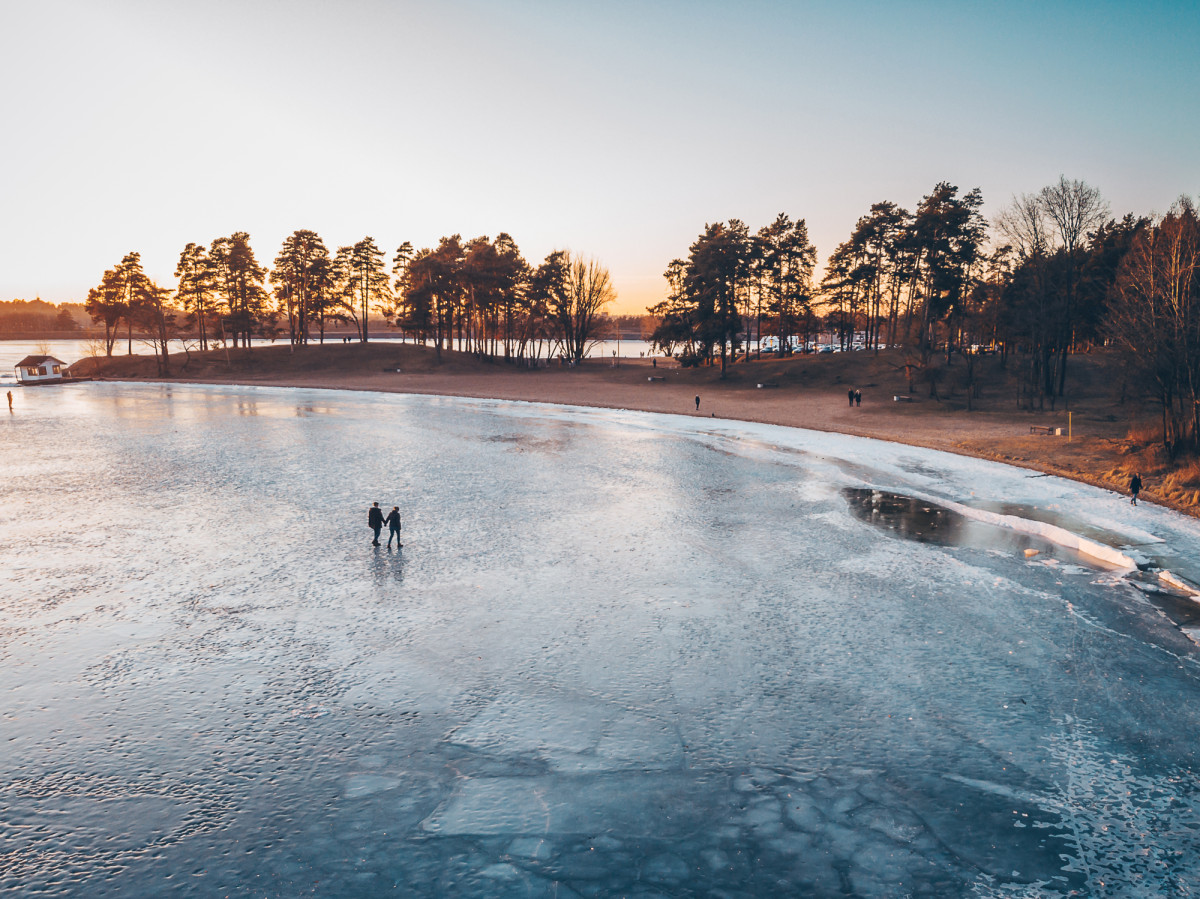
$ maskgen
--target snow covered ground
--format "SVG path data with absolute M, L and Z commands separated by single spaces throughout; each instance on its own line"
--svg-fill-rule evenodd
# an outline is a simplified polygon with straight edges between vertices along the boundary
M 1199 651 L 1132 577 L 1049 541 L 1048 527 L 993 527 L 983 512 L 1056 526 L 1195 581 L 1200 542 L 1198 522 L 1094 488 L 989 463 L 870 440 L 717 420 L 483 401 L 325 391 L 90 383 L 22 393 L 18 414 L 0 420 L 0 554 L 8 574 L 0 585 L 0 894 L 330 896 L 823 895 L 897 896 L 1191 895 L 1200 879 Z M 404 514 L 403 550 L 370 547 L 365 509 L 373 499 Z M 912 497 L 912 518 L 856 514 L 848 496 Z M 937 536 L 923 530 L 938 506 L 966 517 Z

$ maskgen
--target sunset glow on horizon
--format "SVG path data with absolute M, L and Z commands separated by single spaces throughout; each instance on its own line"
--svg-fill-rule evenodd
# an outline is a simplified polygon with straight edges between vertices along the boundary
M 1116 216 L 1164 211 L 1179 194 L 1200 192 L 1200 127 L 1191 111 L 1200 89 L 1200 18 L 1187 3 L 1010 3 L 987 8 L 949 3 L 602 3 L 429 4 L 368 0 L 335 4 L 216 1 L 200 7 L 174 2 L 52 0 L 4 8 L 0 61 L 5 81 L 0 297 L 78 302 L 125 253 L 138 251 L 150 277 L 171 288 L 182 247 L 245 230 L 264 265 L 295 229 L 314 229 L 332 249 L 371 235 L 389 256 L 402 241 L 430 248 L 444 235 L 511 235 L 531 265 L 560 247 L 598 260 L 612 272 L 620 312 L 639 312 L 665 295 L 664 268 L 688 249 L 707 222 L 739 218 L 756 230 L 781 212 L 806 220 L 822 264 L 873 202 L 888 199 L 912 210 L 939 180 L 981 190 L 989 218 L 1019 193 L 1036 191 L 1062 174 L 1098 186 Z

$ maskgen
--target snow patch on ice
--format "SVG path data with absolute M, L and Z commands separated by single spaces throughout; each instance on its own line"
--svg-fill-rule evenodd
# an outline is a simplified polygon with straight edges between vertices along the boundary
M 1166 570 L 1161 570 L 1158 574 L 1159 579 L 1174 588 L 1186 594 L 1194 600 L 1200 601 L 1200 591 L 1171 572 Z
M 799 499 L 809 503 L 827 503 L 835 501 L 839 494 L 838 486 L 816 481 L 804 481 L 797 485 L 796 492 Z
M 1144 569 L 1150 567 L 1152 560 L 1141 552 L 1125 546 L 1124 552 L 1133 562 L 1139 569 Z
M 985 523 L 1039 537 L 1055 544 L 1075 550 L 1079 553 L 1106 563 L 1120 569 L 1135 570 L 1137 566 L 1135 560 L 1125 553 L 1052 524 L 978 509 L 947 500 L 942 500 L 941 504 L 964 516 Z

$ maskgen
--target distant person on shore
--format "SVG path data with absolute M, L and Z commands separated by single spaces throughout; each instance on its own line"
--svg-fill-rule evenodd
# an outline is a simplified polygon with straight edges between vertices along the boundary
M 373 530 L 374 536 L 372 543 L 373 546 L 380 546 L 379 538 L 384 521 L 383 515 L 378 502 L 374 502 L 369 510 L 368 517 L 368 525 Z
M 855 388 L 848 388 L 848 400 L 849 406 L 853 407 L 855 399 Z
M 1131 504 L 1136 506 L 1138 496 L 1142 488 L 1142 480 L 1139 473 L 1135 472 L 1130 481 L 1131 500 Z
M 857 407 L 861 406 L 862 393 L 861 390 L 856 388 L 854 391 L 854 405 Z
M 695 407 L 696 411 L 698 411 L 700 406 L 700 396 L 698 395 L 696 396 L 695 397 Z
M 397 505 L 391 511 L 383 521 L 389 526 L 389 539 L 387 545 L 388 549 L 391 549 L 391 544 L 394 536 L 398 548 L 404 546 L 400 541 L 401 520 Z
M 8 407 L 11 414 L 13 410 L 13 396 L 11 390 L 7 392 L 7 397 Z

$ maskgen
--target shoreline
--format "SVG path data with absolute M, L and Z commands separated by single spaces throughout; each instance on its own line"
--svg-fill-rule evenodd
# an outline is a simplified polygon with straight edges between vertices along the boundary
M 956 513 L 977 521 L 1037 537 L 1089 557 L 1102 566 L 1109 566 L 1138 589 L 1174 595 L 1193 603 L 1200 603 L 1200 590 L 1169 570 L 1151 567 L 1148 573 L 1155 587 L 1140 586 L 1138 559 L 1117 547 L 1102 543 L 1059 526 L 1032 518 L 988 511 L 937 498 L 937 503 Z M 678 410 L 661 410 L 593 402 L 552 402 L 535 395 L 539 391 L 524 391 L 524 396 L 496 396 L 499 391 L 437 390 L 417 390 L 388 384 L 328 383 L 328 379 L 264 377 L 251 379 L 230 377 L 198 379 L 108 379 L 121 383 L 169 386 L 178 384 L 200 386 L 261 387 L 280 389 L 312 389 L 387 394 L 447 397 L 641 413 L 679 415 Z M 784 424 L 752 418 L 694 414 L 681 417 L 713 422 L 763 424 L 815 431 L 828 434 L 877 440 L 898 445 L 950 452 L 963 457 L 1011 465 L 1015 463 L 984 454 L 950 450 L 943 446 L 893 439 L 877 435 L 811 427 L 805 424 Z M 1195 643 L 1200 644 L 1200 627 L 1173 618 L 1164 610 L 1169 620 Z M 1015 465 L 1022 468 L 1060 477 L 1059 473 L 1028 465 Z M 1077 477 L 1066 479 L 1081 483 L 1088 483 Z M 1118 496 L 1115 501 L 1123 503 L 1124 497 Z
M 925 395 L 926 385 L 911 395 L 898 357 L 860 353 L 739 361 L 722 380 L 719 366 L 683 369 L 671 360 L 625 357 L 615 365 L 605 359 L 574 367 L 522 368 L 447 351 L 439 362 L 425 346 L 375 344 L 367 351 L 355 346 L 306 347 L 302 353 L 250 351 L 232 366 L 222 357 L 189 360 L 190 373 L 176 363 L 175 376 L 159 377 L 152 357 L 111 357 L 78 373 L 106 380 L 337 389 L 529 402 L 683 415 L 773 425 L 870 438 L 1018 466 L 1109 490 L 1128 501 L 1128 474 L 1140 467 L 1148 483 L 1142 499 L 1199 518 L 1200 496 L 1168 495 L 1141 448 L 1129 439 L 1129 424 L 1113 414 L 1120 409 L 1109 397 L 1113 379 L 1101 362 L 1080 360 L 1077 375 L 1083 386 L 1072 399 L 1070 411 L 1012 409 L 1008 386 L 995 377 L 967 412 L 963 392 L 948 385 L 938 400 Z M 849 405 L 847 391 L 857 385 L 863 394 L 861 407 Z M 1059 429 L 1063 436 L 1033 434 L 1033 429 Z
M 907 428 L 901 434 L 874 417 L 868 425 L 831 427 L 807 417 L 809 403 L 792 414 L 773 408 L 760 415 L 703 413 L 707 404 L 702 393 L 702 411 L 688 408 L 687 397 L 692 390 L 671 391 L 680 394 L 671 405 L 685 408 L 665 408 L 661 402 L 606 402 L 591 396 L 564 397 L 557 392 L 550 399 L 540 390 L 515 390 L 508 384 L 501 390 L 456 385 L 432 387 L 407 382 L 403 385 L 360 383 L 355 379 L 335 379 L 273 376 L 257 378 L 177 378 L 158 382 L 165 384 L 224 384 L 233 386 L 293 388 L 312 388 L 347 391 L 405 394 L 533 403 L 648 413 L 678 414 L 696 418 L 771 425 L 880 440 L 899 445 L 943 451 L 976 459 L 1013 465 L 1112 491 L 1125 499 L 1127 495 L 1109 481 L 1070 466 L 1056 465 L 1044 459 L 1014 457 L 1009 453 L 976 446 L 966 440 L 941 433 L 917 434 Z M 1200 518 L 1195 510 L 1168 502 L 1155 503 Z M 1008 421 L 998 423 L 988 422 L 990 431 L 1009 431 Z M 740 411 L 750 411 L 762 407 L 743 406 Z M 1144 502 L 1156 502 L 1143 492 Z M 835 402 L 834 397 L 826 397 L 827 405 Z M 956 426 L 952 423 L 947 423 L 947 430 Z M 452 375 L 457 381 L 463 375 Z

